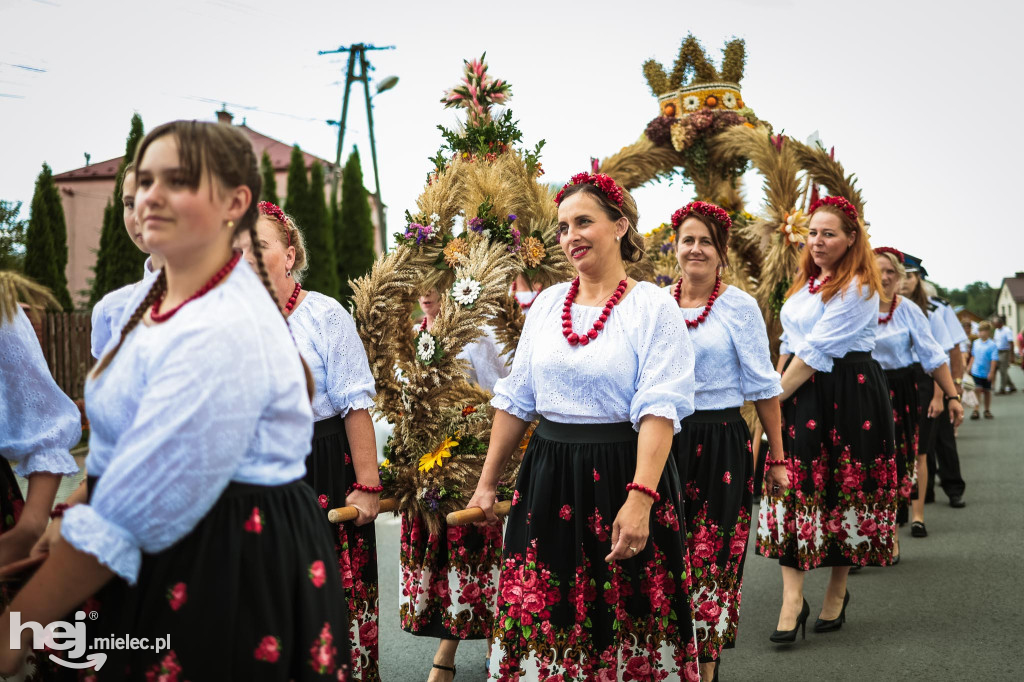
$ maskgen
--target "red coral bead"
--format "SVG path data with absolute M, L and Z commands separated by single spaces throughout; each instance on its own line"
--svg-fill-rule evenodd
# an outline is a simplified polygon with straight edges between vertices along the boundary
M 582 336 L 578 337 L 578 341 L 580 345 L 586 345 L 589 343 L 590 339 L 587 335 Z
M 576 345 L 579 341 L 579 337 L 578 335 L 574 333 L 570 333 L 567 338 L 568 342 L 573 345 Z
M 587 337 L 588 335 L 590 339 L 596 339 L 598 335 L 598 331 L 595 327 L 587 333 Z
M 610 311 L 610 309 L 606 309 L 598 318 L 600 322 L 606 322 L 608 318 L 608 314 Z
M 605 326 L 604 323 L 599 320 L 595 322 L 593 326 L 595 330 L 603 330 L 604 326 Z

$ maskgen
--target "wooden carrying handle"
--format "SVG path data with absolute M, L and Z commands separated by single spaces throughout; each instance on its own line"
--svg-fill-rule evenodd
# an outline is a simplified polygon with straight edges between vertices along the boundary
M 332 523 L 338 523 L 352 521 L 358 518 L 359 513 L 355 506 L 346 506 L 332 509 L 328 511 L 328 520 Z M 398 507 L 398 501 L 394 498 L 380 499 L 379 514 L 396 511 Z
M 486 518 L 482 510 L 478 508 L 470 508 L 453 512 L 447 515 L 446 520 L 449 525 L 457 526 L 466 525 L 473 523 L 486 521 Z M 494 504 L 493 511 L 496 516 L 501 517 L 508 515 L 510 511 L 511 505 L 511 501 L 501 501 Z

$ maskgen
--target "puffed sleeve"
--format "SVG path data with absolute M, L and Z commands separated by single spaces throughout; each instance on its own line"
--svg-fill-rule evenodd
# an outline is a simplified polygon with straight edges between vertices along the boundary
M 481 335 L 464 349 L 468 360 L 471 364 L 471 373 L 476 383 L 485 390 L 493 392 L 496 382 L 509 374 L 509 368 L 506 363 L 506 359 L 500 352 L 497 340 L 492 329 L 485 326 Z
M 11 321 L 0 321 L 0 443 L 0 456 L 19 463 L 14 472 L 23 477 L 35 473 L 73 474 L 79 470 L 68 450 L 81 439 L 81 417 L 77 406 L 57 385 L 51 375 L 35 333 L 25 313 L 19 309 Z
M 932 334 L 930 325 L 927 318 L 917 305 L 903 298 L 899 305 L 906 306 L 907 324 L 910 334 L 913 347 L 920 362 L 926 372 L 930 373 L 946 362 L 947 358 L 945 350 L 941 347 Z
M 837 294 L 824 306 L 824 313 L 800 345 L 793 349 L 793 353 L 799 357 L 808 365 L 818 371 L 831 372 L 833 365 L 833 359 L 847 354 L 869 324 L 875 323 L 878 310 L 878 294 L 866 297 L 858 280 L 854 279 L 844 291 Z
M 780 336 L 780 344 L 779 355 L 788 355 L 792 353 L 789 343 L 789 338 L 787 332 L 783 331 L 783 332 Z
M 111 326 L 105 312 L 107 297 L 104 297 L 93 307 L 91 315 L 91 332 L 90 336 L 91 354 L 96 360 L 100 359 L 103 351 L 111 337 Z
M 734 322 L 730 328 L 733 338 L 733 344 L 738 356 L 740 368 L 740 388 L 746 401 L 754 401 L 776 397 L 782 393 L 781 378 L 772 365 L 767 330 L 759 308 L 752 298 L 742 297 L 734 312 Z
M 99 479 L 89 504 L 76 505 L 66 511 L 61 533 L 77 549 L 94 555 L 98 560 L 133 585 L 136 581 L 143 552 L 154 553 L 165 549 L 189 533 L 211 509 L 228 484 L 253 441 L 270 389 L 269 362 L 282 362 L 282 357 L 270 358 L 255 324 L 248 328 L 234 322 L 230 334 L 222 328 L 208 326 L 184 336 L 153 361 L 132 425 L 117 439 L 117 453 Z
M 940 305 L 939 308 L 943 314 L 943 319 L 947 328 L 947 333 L 953 346 L 967 340 L 968 338 L 959 319 L 956 315 L 955 311 L 949 305 Z
M 327 326 L 326 332 L 329 348 L 326 358 L 327 377 L 326 388 L 332 406 L 342 418 L 352 410 L 369 409 L 373 407 L 376 393 L 374 380 L 370 370 L 364 348 L 351 315 L 341 305 L 333 306 L 325 322 Z
M 659 291 L 643 309 L 647 319 L 637 320 L 639 336 L 637 351 L 638 368 L 635 393 L 630 405 L 630 420 L 638 432 L 643 416 L 652 415 L 671 419 L 674 433 L 679 433 L 681 420 L 693 413 L 695 386 L 694 368 L 695 354 L 684 320 L 672 298 Z M 642 293 L 634 290 L 633 295 Z
M 537 418 L 535 389 L 534 388 L 532 364 L 533 338 L 541 323 L 541 319 L 551 304 L 550 297 L 554 295 L 554 288 L 549 288 L 539 295 L 531 308 L 531 312 L 527 317 L 517 347 L 511 368 L 507 375 L 496 382 L 493 389 L 494 396 L 491 401 L 492 406 L 524 421 L 531 422 Z
M 941 312 L 941 306 L 932 311 L 928 318 L 929 326 L 933 337 L 943 350 L 947 352 L 951 350 L 955 345 L 950 336 L 944 317 Z

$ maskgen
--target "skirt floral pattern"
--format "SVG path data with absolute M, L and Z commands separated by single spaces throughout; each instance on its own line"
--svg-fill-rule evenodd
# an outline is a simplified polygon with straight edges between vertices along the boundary
M 349 680 L 348 620 L 339 574 L 329 569 L 334 551 L 310 488 L 303 481 L 279 486 L 265 486 L 231 483 L 205 518 L 190 533 L 169 548 L 155 554 L 144 554 L 136 586 L 115 577 L 83 605 L 83 611 L 97 613 L 98 619 L 88 621 L 88 637 L 148 637 L 150 642 L 169 636 L 169 650 L 107 650 L 108 658 L 100 671 L 90 670 L 83 680 L 149 680 L 165 682 L 208 680 L 249 680 L 292 681 Z M 95 479 L 90 479 L 90 490 L 95 489 Z
M 833 372 L 817 372 L 783 403 L 783 434 L 790 488 L 776 497 L 765 487 L 759 511 L 757 552 L 766 557 L 779 559 L 781 565 L 806 570 L 822 566 L 889 565 L 892 561 L 898 489 L 894 428 L 887 383 L 879 364 L 866 353 L 851 353 L 834 361 Z
M 626 423 L 627 441 L 586 443 L 568 441 L 597 427 L 622 425 L 553 425 L 542 420 L 530 441 L 518 479 L 507 526 L 490 673 L 491 679 L 500 681 L 531 680 L 698 680 L 697 651 L 691 615 L 687 553 L 680 515 L 681 491 L 674 460 L 670 457 L 658 489 L 662 500 L 652 508 L 650 536 L 646 545 L 634 558 L 608 563 L 604 559 L 611 549 L 612 521 L 628 496 L 624 486 L 633 479 L 636 466 L 636 435 Z
M 348 637 L 352 645 L 351 679 L 367 682 L 379 681 L 379 587 L 376 539 L 374 523 L 357 526 L 353 523 L 332 524 L 325 519 L 327 510 L 344 505 L 348 490 L 356 478 L 343 420 L 340 416 L 316 422 L 311 453 L 306 462 L 306 482 L 312 487 L 319 506 L 324 510 L 323 520 L 333 538 L 336 555 L 336 566 L 340 574 L 350 620 Z
M 915 370 L 912 365 L 905 368 L 885 371 L 892 408 L 896 442 L 898 493 L 897 523 L 902 524 L 907 522 L 909 518 L 908 509 L 909 503 L 917 483 L 917 458 L 919 450 L 921 413 L 927 411 L 927 405 L 923 410 L 920 404 Z
M 399 609 L 401 625 L 404 630 L 414 635 L 454 640 L 489 639 L 492 635 L 502 543 L 502 530 L 500 526 L 480 528 L 473 526 L 450 527 L 441 520 L 438 532 L 431 532 L 425 519 L 404 513 L 401 520 L 400 579 Z
M 734 648 L 738 626 L 743 571 L 750 528 L 754 479 L 753 453 L 749 430 L 738 408 L 726 410 L 700 411 L 682 421 L 682 429 L 675 439 L 674 453 L 683 482 L 683 515 L 685 519 L 686 537 L 692 568 L 692 583 L 690 591 L 700 659 L 706 661 L 718 659 L 722 648 Z

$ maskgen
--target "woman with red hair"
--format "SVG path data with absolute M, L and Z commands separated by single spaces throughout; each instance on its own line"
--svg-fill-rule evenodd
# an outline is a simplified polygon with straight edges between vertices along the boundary
M 758 553 L 780 561 L 783 578 L 783 601 L 776 631 L 769 638 L 776 643 L 794 642 L 799 628 L 804 628 L 811 609 L 803 597 L 804 571 L 819 567 L 831 567 L 831 575 L 814 631 L 825 632 L 841 629 L 849 596 L 845 586 L 851 566 L 888 565 L 892 562 L 897 490 L 893 419 L 885 375 L 871 355 L 875 342 L 881 285 L 878 267 L 855 206 L 841 197 L 828 197 L 812 204 L 808 237 L 799 269 L 780 314 L 783 330 L 779 362 L 782 378 L 784 461 L 769 460 L 762 503 L 759 510 Z

